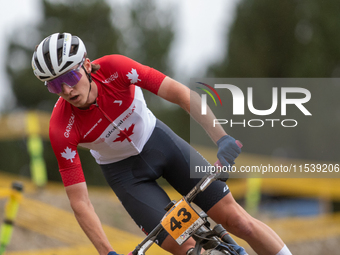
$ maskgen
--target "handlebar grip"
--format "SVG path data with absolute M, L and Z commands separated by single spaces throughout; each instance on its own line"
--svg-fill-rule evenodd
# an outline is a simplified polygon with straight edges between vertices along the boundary
M 242 142 L 238 140 L 235 141 L 235 143 L 239 146 L 237 147 L 242 148 L 243 146 Z M 222 165 L 220 161 L 221 160 L 217 160 L 214 164 L 214 166 L 221 166 L 222 168 Z

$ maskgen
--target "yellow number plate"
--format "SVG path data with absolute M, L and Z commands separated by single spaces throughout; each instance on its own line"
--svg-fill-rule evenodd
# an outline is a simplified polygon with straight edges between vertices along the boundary
M 186 241 L 191 235 L 197 229 L 204 224 L 204 220 L 198 215 L 186 200 L 183 198 L 177 202 L 163 218 L 161 224 L 164 228 L 176 241 L 180 245 Z

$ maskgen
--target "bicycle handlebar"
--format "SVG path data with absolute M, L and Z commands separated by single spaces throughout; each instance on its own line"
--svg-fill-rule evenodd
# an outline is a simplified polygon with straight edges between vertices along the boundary
M 234 240 L 229 234 L 222 226 L 221 224 L 216 224 L 213 230 L 213 232 L 214 230 L 216 234 L 225 242 L 231 244 L 237 245 L 237 244 Z

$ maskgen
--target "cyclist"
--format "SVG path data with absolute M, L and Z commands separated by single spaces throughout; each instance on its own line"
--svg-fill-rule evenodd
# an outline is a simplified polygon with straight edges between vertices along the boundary
M 167 195 L 156 183 L 156 179 L 162 176 L 183 196 L 200 180 L 190 178 L 190 165 L 209 166 L 208 162 L 187 143 L 176 135 L 172 130 L 154 116 L 147 107 L 143 97 L 141 88 L 146 89 L 163 98 L 182 107 L 204 128 L 211 138 L 218 146 L 218 159 L 225 165 L 233 164 L 235 159 L 241 151 L 231 136 L 227 135 L 221 126 L 213 128 L 211 124 L 214 117 L 211 111 L 205 116 L 200 115 L 200 100 L 198 94 L 191 93 L 187 87 L 154 69 L 121 55 L 108 55 L 90 62 L 88 58 L 85 46 L 81 39 L 68 33 L 56 33 L 47 37 L 36 47 L 32 59 L 32 67 L 37 78 L 44 82 L 49 91 L 59 96 L 51 115 L 49 131 L 51 144 L 58 161 L 59 169 L 71 206 L 81 227 L 101 255 L 116 254 L 110 244 L 102 228 L 101 223 L 89 199 L 87 188 L 77 149 L 78 145 L 89 149 L 92 155 L 100 166 L 107 181 L 129 214 L 143 231 L 147 234 L 158 224 L 165 213 L 164 208 L 170 201 Z M 277 234 L 263 223 L 253 218 L 242 209 L 233 198 L 225 182 L 216 181 L 193 200 L 215 221 L 222 224 L 228 231 L 247 241 L 258 254 L 279 255 L 291 254 Z M 158 243 L 162 248 L 174 254 L 184 254 L 194 246 L 193 238 L 181 246 L 165 233 L 159 236 Z

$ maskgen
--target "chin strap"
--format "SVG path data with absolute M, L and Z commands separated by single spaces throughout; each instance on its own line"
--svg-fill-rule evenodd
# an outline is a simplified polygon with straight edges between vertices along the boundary
M 82 64 L 82 67 L 86 74 L 91 85 L 92 80 L 91 73 L 88 73 Z

